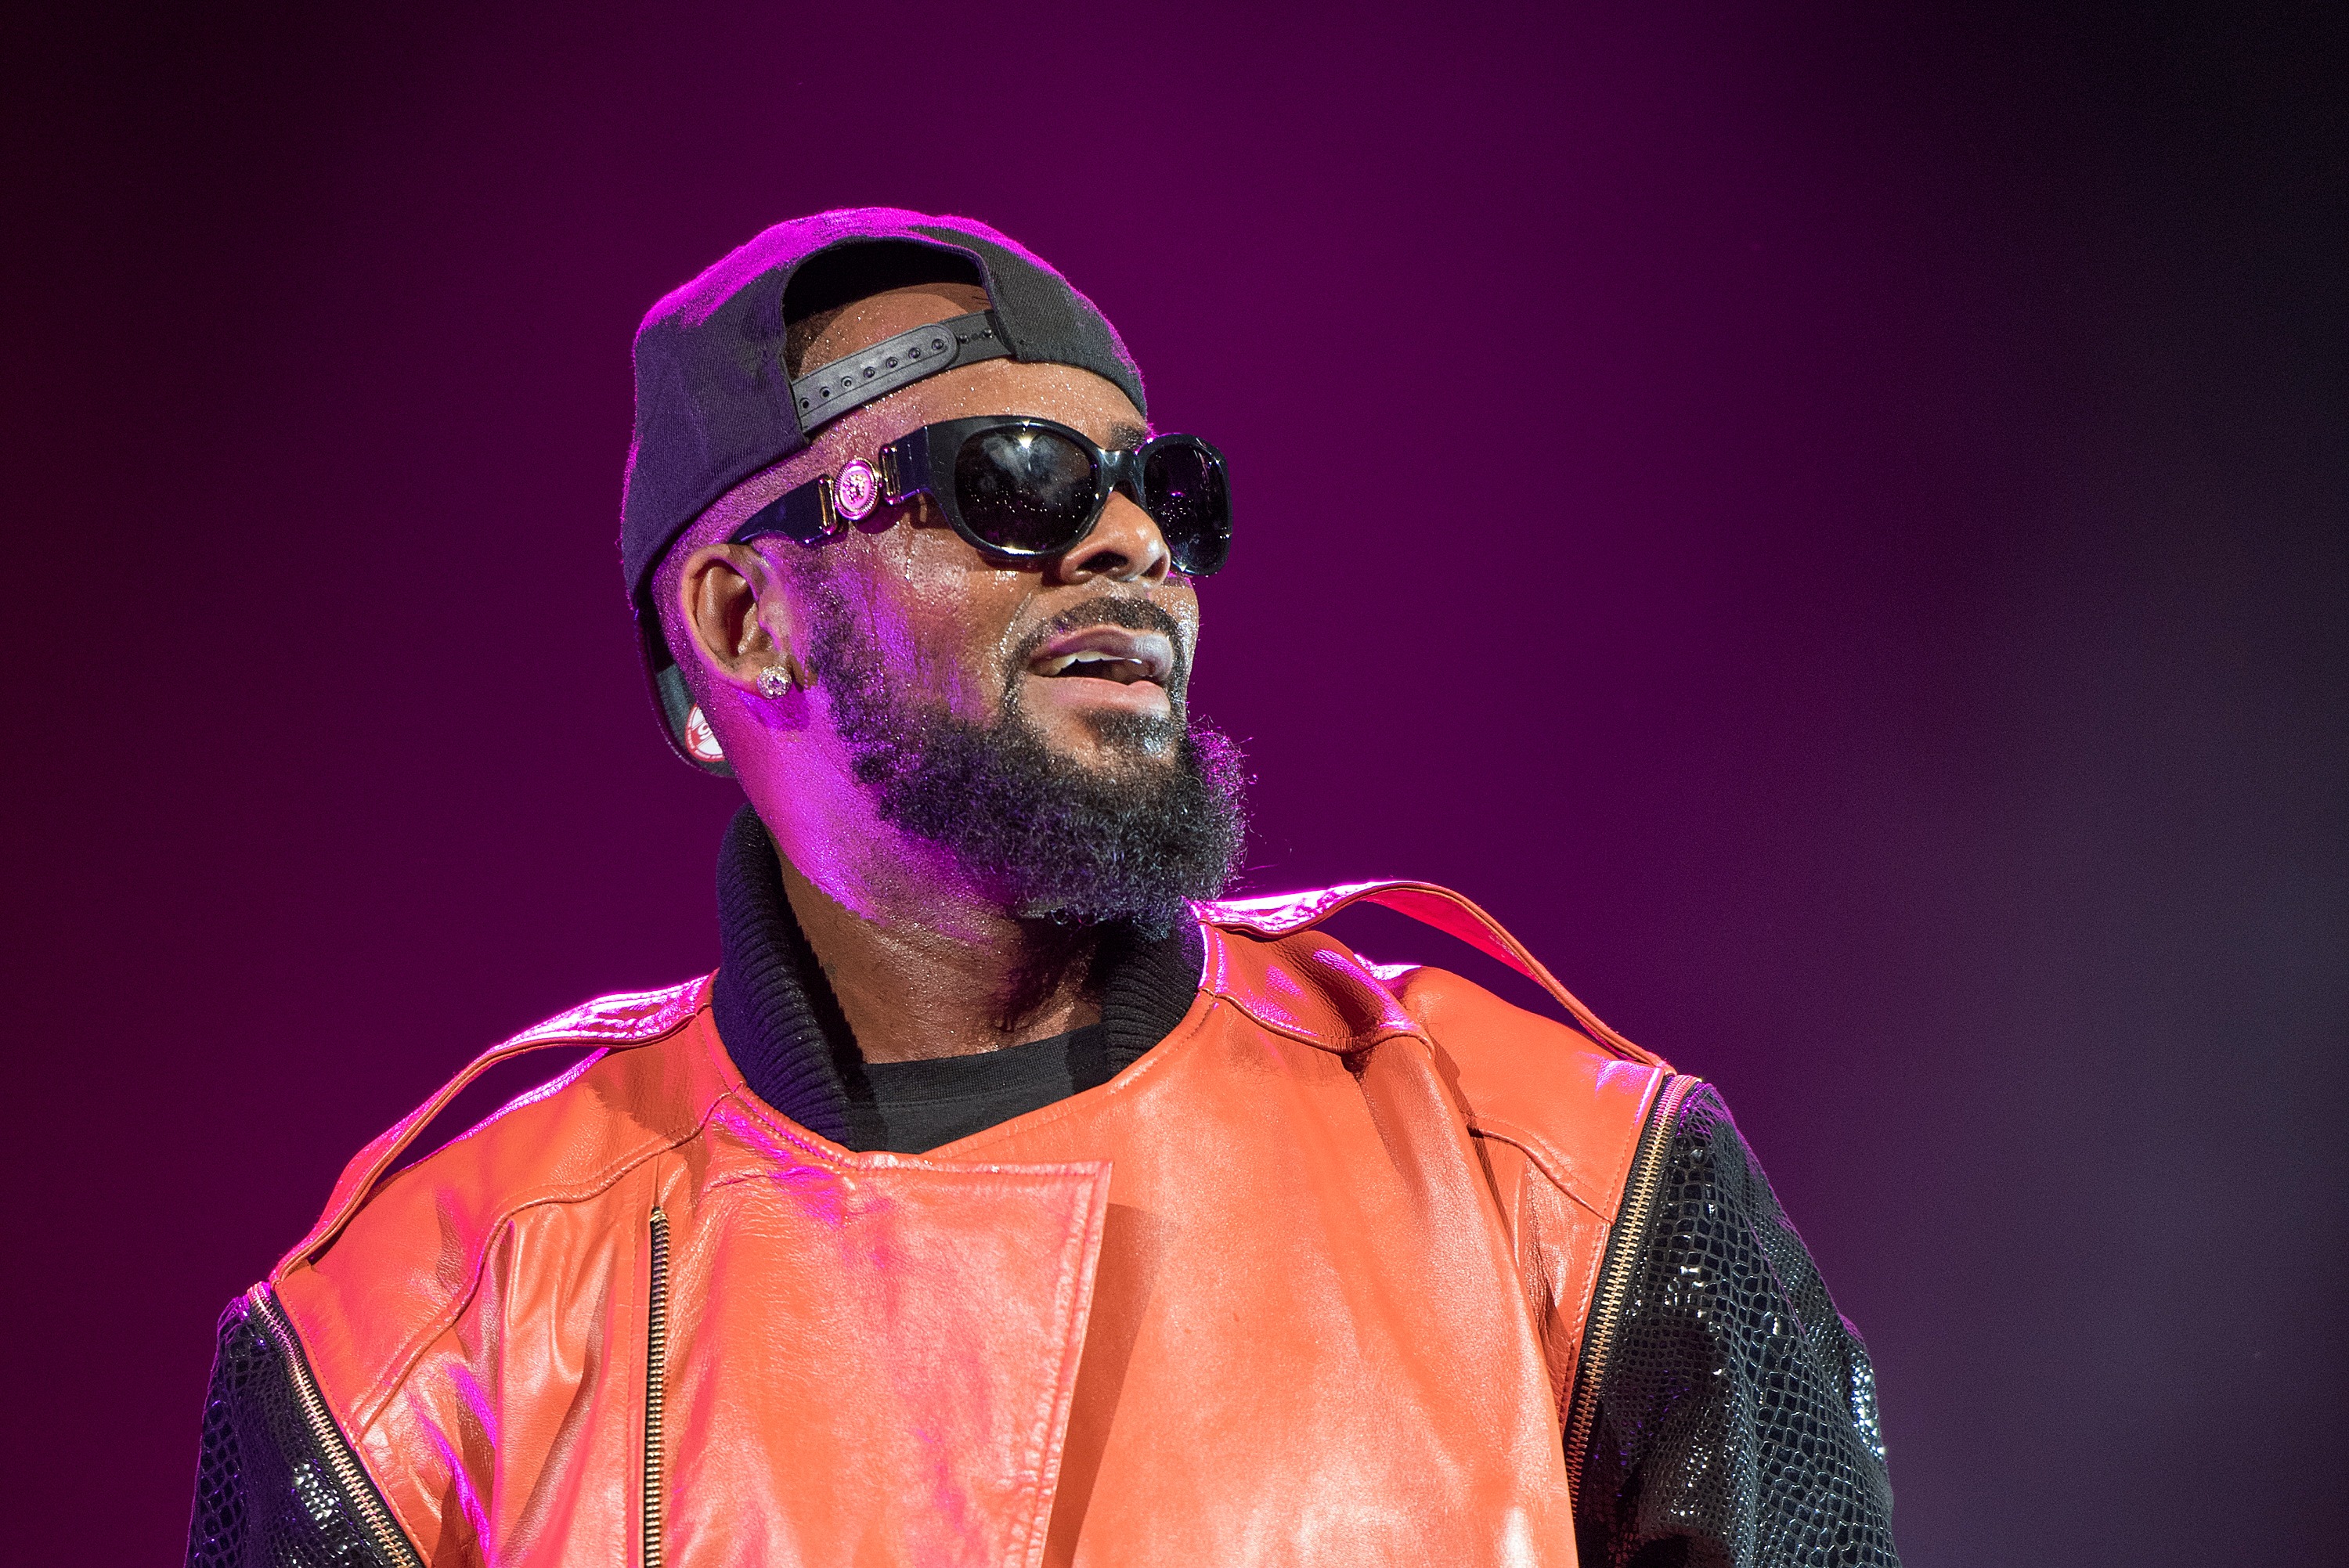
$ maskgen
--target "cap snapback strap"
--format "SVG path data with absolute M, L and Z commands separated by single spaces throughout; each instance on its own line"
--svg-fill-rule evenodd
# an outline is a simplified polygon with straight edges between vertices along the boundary
M 824 366 L 791 384 L 802 432 L 810 437 L 822 425 L 926 377 L 960 365 L 1009 356 L 1010 350 L 991 313 L 981 311 L 913 329 Z

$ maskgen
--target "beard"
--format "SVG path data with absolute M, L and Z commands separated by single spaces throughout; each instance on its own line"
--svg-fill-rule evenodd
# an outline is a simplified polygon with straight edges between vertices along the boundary
M 1216 898 L 1229 882 L 1245 840 L 1244 760 L 1237 744 L 1187 710 L 1188 654 L 1173 616 L 1147 601 L 1105 597 L 1075 607 L 1036 629 L 1003 660 L 999 713 L 987 724 L 960 719 L 940 706 L 916 705 L 892 686 L 876 645 L 863 634 L 844 596 L 828 581 L 816 588 L 811 654 L 838 734 L 851 749 L 854 775 L 886 822 L 947 851 L 974 884 L 1053 948 L 1051 927 L 1071 935 L 1116 924 L 1143 942 L 1164 941 L 1184 916 L 1185 900 Z M 1172 712 L 1164 717 L 1122 713 L 1096 716 L 1090 724 L 1106 762 L 1091 765 L 1052 748 L 1021 703 L 1022 681 L 1031 655 L 1049 638 L 1073 626 L 1105 624 L 1165 634 L 1176 647 L 1176 665 L 1165 676 Z

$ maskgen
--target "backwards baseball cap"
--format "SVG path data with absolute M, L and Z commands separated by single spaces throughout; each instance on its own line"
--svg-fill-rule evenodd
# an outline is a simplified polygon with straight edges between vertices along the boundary
M 656 304 L 635 339 L 636 419 L 624 486 L 621 554 L 655 705 L 670 745 L 680 758 L 710 773 L 731 774 L 725 762 L 694 753 L 685 736 L 693 702 L 667 644 L 649 592 L 654 571 L 676 538 L 711 504 L 741 481 L 805 448 L 824 423 L 932 374 L 991 358 L 1071 366 L 1102 376 L 1147 414 L 1141 374 L 1102 313 L 1049 265 L 999 232 L 971 220 L 886 208 L 836 209 L 771 227 Z M 785 356 L 789 325 L 894 287 L 949 281 L 982 286 L 989 308 L 897 335 L 792 378 Z

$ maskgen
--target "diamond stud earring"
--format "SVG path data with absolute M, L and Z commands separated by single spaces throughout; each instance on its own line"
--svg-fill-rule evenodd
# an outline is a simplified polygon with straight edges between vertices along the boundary
M 792 689 L 793 684 L 792 676 L 786 665 L 780 662 L 761 669 L 756 678 L 756 686 L 760 696 L 770 700 L 781 698 Z

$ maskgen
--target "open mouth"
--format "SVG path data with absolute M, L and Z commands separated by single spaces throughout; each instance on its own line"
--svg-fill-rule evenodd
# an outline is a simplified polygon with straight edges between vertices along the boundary
M 1045 678 L 1092 678 L 1129 686 L 1144 682 L 1164 686 L 1173 663 L 1172 641 L 1161 634 L 1109 627 L 1096 627 L 1061 635 L 1045 645 L 1030 662 L 1029 672 Z

